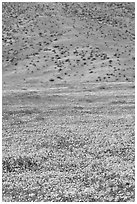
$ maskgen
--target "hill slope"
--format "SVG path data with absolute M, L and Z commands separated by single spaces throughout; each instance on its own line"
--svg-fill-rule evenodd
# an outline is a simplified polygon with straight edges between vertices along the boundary
M 52 84 L 80 82 L 97 82 L 134 81 L 135 74 L 134 71 L 135 66 L 134 45 L 135 36 L 134 23 L 134 3 L 113 3 L 115 4 L 107 3 L 50 3 L 46 4 L 42 3 L 3 3 L 3 76 L 4 88 L 11 86 L 15 87 L 46 86 Z

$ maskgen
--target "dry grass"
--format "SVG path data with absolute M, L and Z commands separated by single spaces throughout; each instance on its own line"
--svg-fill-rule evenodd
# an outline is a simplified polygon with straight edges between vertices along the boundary
M 100 85 L 92 84 L 91 89 L 89 84 L 83 84 L 84 88 L 81 85 L 73 90 L 69 89 L 60 89 L 60 92 L 58 93 L 56 89 L 50 89 L 46 92 L 37 92 L 38 98 L 31 98 L 31 102 L 35 108 L 30 107 L 31 115 L 25 108 L 20 111 L 15 110 L 15 106 L 18 110 L 25 98 L 26 104 L 29 99 L 28 94 L 21 97 L 20 105 L 17 104 L 16 97 L 12 94 L 14 99 L 8 107 L 9 117 L 3 119 L 3 201 L 62 201 L 66 202 L 71 201 L 83 201 L 87 202 L 100 201 L 134 201 L 134 131 L 134 91 L 133 84 L 128 84 L 120 85 L 119 91 L 116 83 L 109 88 L 100 89 Z M 123 97 L 128 97 L 127 103 L 114 103 L 118 97 L 120 102 Z M 23 122 L 19 124 L 14 123 L 18 117 Z M 47 95 L 52 95 L 52 99 L 49 105 Z M 86 98 L 92 99 L 93 96 L 97 99 L 89 102 Z M 6 97 L 10 97 L 7 93 L 2 101 L 6 101 Z M 15 114 L 10 113 L 15 111 Z

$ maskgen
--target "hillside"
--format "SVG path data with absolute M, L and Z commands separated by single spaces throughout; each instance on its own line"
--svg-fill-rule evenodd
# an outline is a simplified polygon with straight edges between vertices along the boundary
M 134 81 L 135 75 L 135 55 L 134 57 L 135 49 L 135 34 L 134 3 L 114 3 L 114 5 L 110 3 L 62 3 L 50 3 L 46 4 L 42 3 L 3 3 L 3 78 L 4 88 L 10 87 L 17 88 L 39 87 L 47 85 L 83 82 L 119 82 Z

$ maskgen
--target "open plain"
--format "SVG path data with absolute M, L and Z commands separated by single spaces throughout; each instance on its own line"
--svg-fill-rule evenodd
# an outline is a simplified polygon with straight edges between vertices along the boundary
M 49 202 L 130 202 L 135 200 L 135 85 L 135 3 L 95 3 L 91 2 L 69 3 L 35 3 L 5 2 L 2 6 L 2 86 L 3 92 L 2 111 L 2 169 L 2 188 L 3 201 L 8 202 Z

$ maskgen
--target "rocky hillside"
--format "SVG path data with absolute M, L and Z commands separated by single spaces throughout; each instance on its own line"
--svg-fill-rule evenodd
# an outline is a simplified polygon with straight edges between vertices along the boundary
M 8 88 L 12 86 L 15 87 L 26 88 L 32 86 L 39 86 L 39 87 L 47 85 L 84 82 L 97 82 L 134 81 L 135 75 L 135 8 L 134 3 L 93 3 L 89 2 L 71 3 L 22 3 L 16 2 L 17 3 L 4 2 L 2 8 L 2 29 L 3 55 L 2 59 L 3 63 L 3 82 L 4 88 Z

